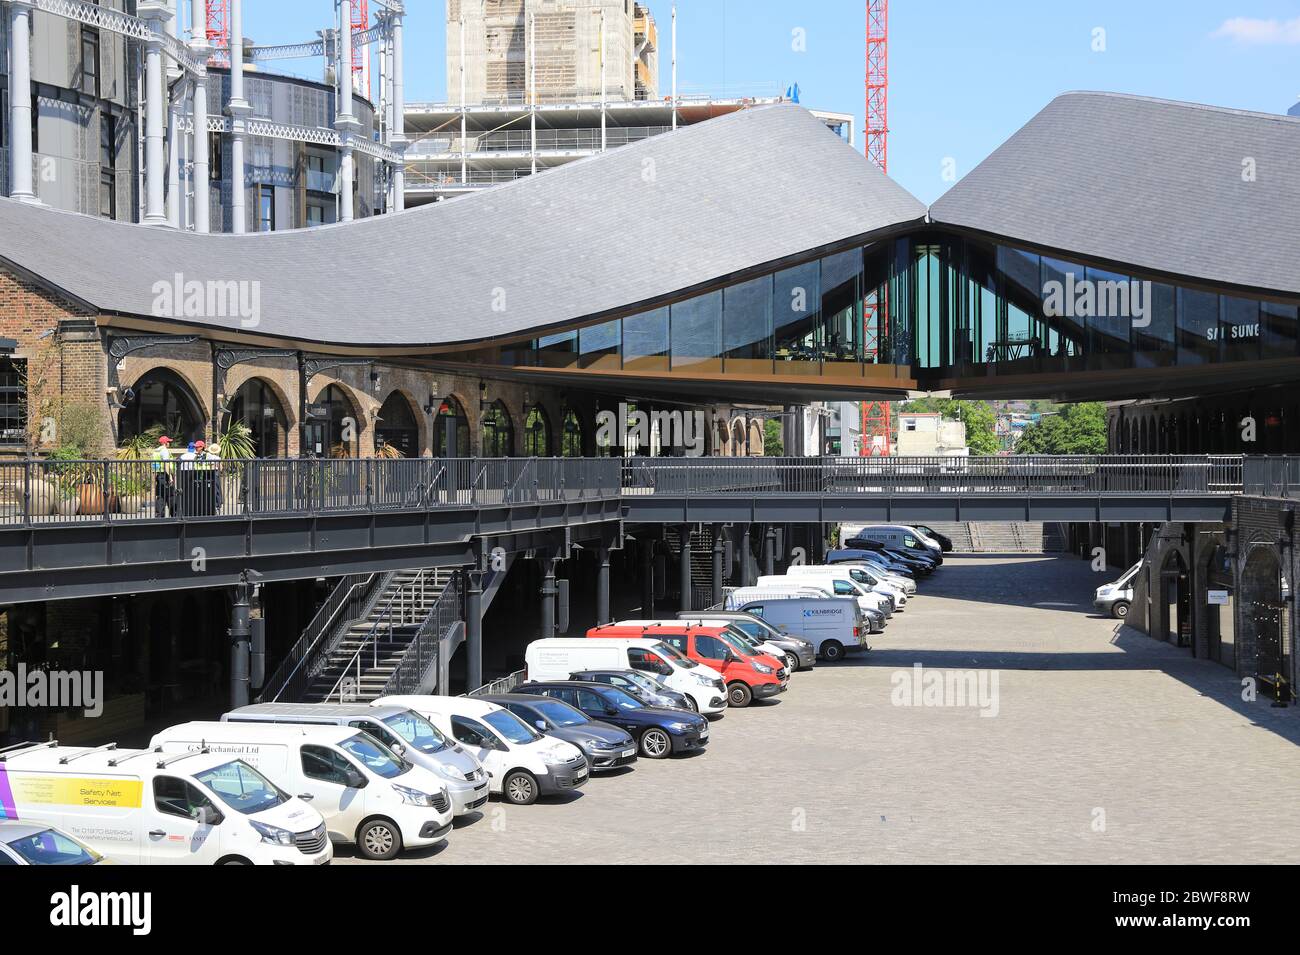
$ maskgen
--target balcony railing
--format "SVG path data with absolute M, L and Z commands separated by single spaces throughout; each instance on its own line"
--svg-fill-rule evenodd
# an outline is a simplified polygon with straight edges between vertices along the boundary
M 436 459 L 266 459 L 207 462 L 32 459 L 0 462 L 0 527 L 66 522 L 109 523 L 138 520 L 244 518 L 315 514 L 416 511 L 607 500 L 648 495 L 893 495 L 924 494 L 1228 496 L 1241 493 L 1300 497 L 1300 456 L 1284 457 L 1228 455 L 1079 455 L 1063 456 L 855 458 L 725 458 L 660 457 Z

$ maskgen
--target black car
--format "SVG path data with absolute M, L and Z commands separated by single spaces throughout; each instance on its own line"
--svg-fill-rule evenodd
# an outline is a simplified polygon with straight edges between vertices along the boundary
M 521 693 L 509 693 L 485 696 L 481 698 L 503 707 L 545 735 L 571 743 L 582 751 L 592 772 L 608 770 L 636 762 L 637 743 L 629 733 L 611 724 L 591 719 L 588 715 L 560 699 Z
M 657 682 L 648 674 L 633 670 L 610 669 L 577 671 L 571 674 L 569 679 L 584 682 L 597 682 L 615 686 L 626 691 L 648 706 L 690 710 L 694 710 L 694 705 L 690 698 Z
M 941 533 L 926 525 L 912 525 L 917 529 L 940 545 L 942 552 L 951 552 L 953 548 L 953 544 L 951 538 Z
M 707 719 L 695 713 L 659 707 L 650 707 L 618 687 L 599 683 L 578 681 L 557 681 L 553 682 L 527 682 L 516 687 L 516 692 L 548 696 L 575 706 L 594 719 L 610 723 L 628 732 L 637 740 L 641 755 L 650 758 L 665 758 L 671 755 L 702 749 L 707 743 L 709 732 Z

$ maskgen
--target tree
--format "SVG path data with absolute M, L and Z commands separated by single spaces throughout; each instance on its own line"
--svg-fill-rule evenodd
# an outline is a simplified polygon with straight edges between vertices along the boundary
M 1060 411 L 1026 427 L 1015 447 L 1016 454 L 1104 454 L 1107 449 L 1106 413 L 1104 404 L 1097 402 L 1061 405 Z
M 907 402 L 903 407 L 904 413 L 939 413 L 943 418 L 962 421 L 966 430 L 966 443 L 972 455 L 992 455 L 998 452 L 999 444 L 996 432 L 996 417 L 991 406 L 987 402 L 925 397 Z
M 781 424 L 779 420 L 773 419 L 767 419 L 764 423 L 764 455 L 770 457 L 781 457 L 784 453 Z

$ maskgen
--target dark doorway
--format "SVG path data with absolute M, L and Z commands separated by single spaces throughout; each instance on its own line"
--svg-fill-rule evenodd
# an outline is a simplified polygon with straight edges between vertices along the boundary
M 287 432 L 287 421 L 283 407 L 272 389 L 261 379 L 253 378 L 242 385 L 231 403 L 228 421 L 241 421 L 250 428 L 255 457 L 262 458 L 276 457 L 288 452 L 284 437 Z
M 1165 640 L 1180 647 L 1191 647 L 1190 579 L 1185 562 L 1178 550 L 1171 550 L 1166 556 L 1161 573 L 1162 602 L 1164 609 Z
M 133 396 L 118 413 L 119 442 L 154 429 L 172 438 L 174 448 L 183 449 L 188 442 L 200 439 L 204 434 L 204 418 L 197 398 L 181 378 L 170 370 L 158 368 L 146 373 L 132 388 Z
M 442 402 L 435 417 L 434 430 L 434 454 L 438 457 L 467 457 L 471 455 L 468 418 L 458 400 L 452 396 L 448 396 Z
M 409 402 L 401 392 L 395 390 L 386 399 L 379 412 L 379 419 L 376 429 L 376 448 L 377 454 L 382 446 L 394 447 L 404 457 L 409 458 L 418 457 L 420 453 L 417 420 Z

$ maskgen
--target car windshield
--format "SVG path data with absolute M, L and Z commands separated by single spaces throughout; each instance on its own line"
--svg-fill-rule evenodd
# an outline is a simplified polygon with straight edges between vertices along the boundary
M 549 700 L 530 705 L 547 720 L 559 727 L 567 727 L 586 724 L 591 721 L 582 712 L 562 701 L 556 700 Z
M 449 740 L 434 726 L 422 716 L 409 710 L 402 713 L 396 714 L 382 721 L 385 725 L 410 745 L 425 753 L 437 753 L 450 746 Z
M 663 686 L 649 677 L 637 671 L 619 671 L 617 675 L 620 678 L 651 694 L 657 694 L 663 691 Z
M 739 635 L 728 630 L 724 631 L 720 634 L 720 639 L 725 643 L 743 656 L 750 657 L 758 655 L 755 649 L 743 635 Z
M 245 815 L 252 815 L 287 802 L 289 797 L 250 765 L 240 760 L 236 760 L 195 774 L 195 779 L 209 789 L 231 808 Z
M 53 829 L 48 829 L 8 842 L 8 846 L 30 865 L 94 865 L 102 858 L 92 850 L 68 836 Z
M 698 666 L 697 662 L 687 657 L 670 644 L 663 642 L 659 642 L 652 649 L 657 653 L 671 661 L 676 665 L 685 669 L 690 669 Z
M 645 708 L 645 704 L 638 700 L 634 696 L 619 688 L 611 686 L 602 686 L 599 691 L 603 698 L 623 710 L 633 710 Z
M 355 758 L 365 767 L 385 779 L 391 779 L 405 774 L 412 765 L 394 753 L 373 737 L 363 732 L 341 742 L 340 747 Z
M 509 742 L 517 744 L 526 744 L 542 738 L 542 736 L 512 713 L 503 709 L 484 714 L 483 719 L 501 736 Z

